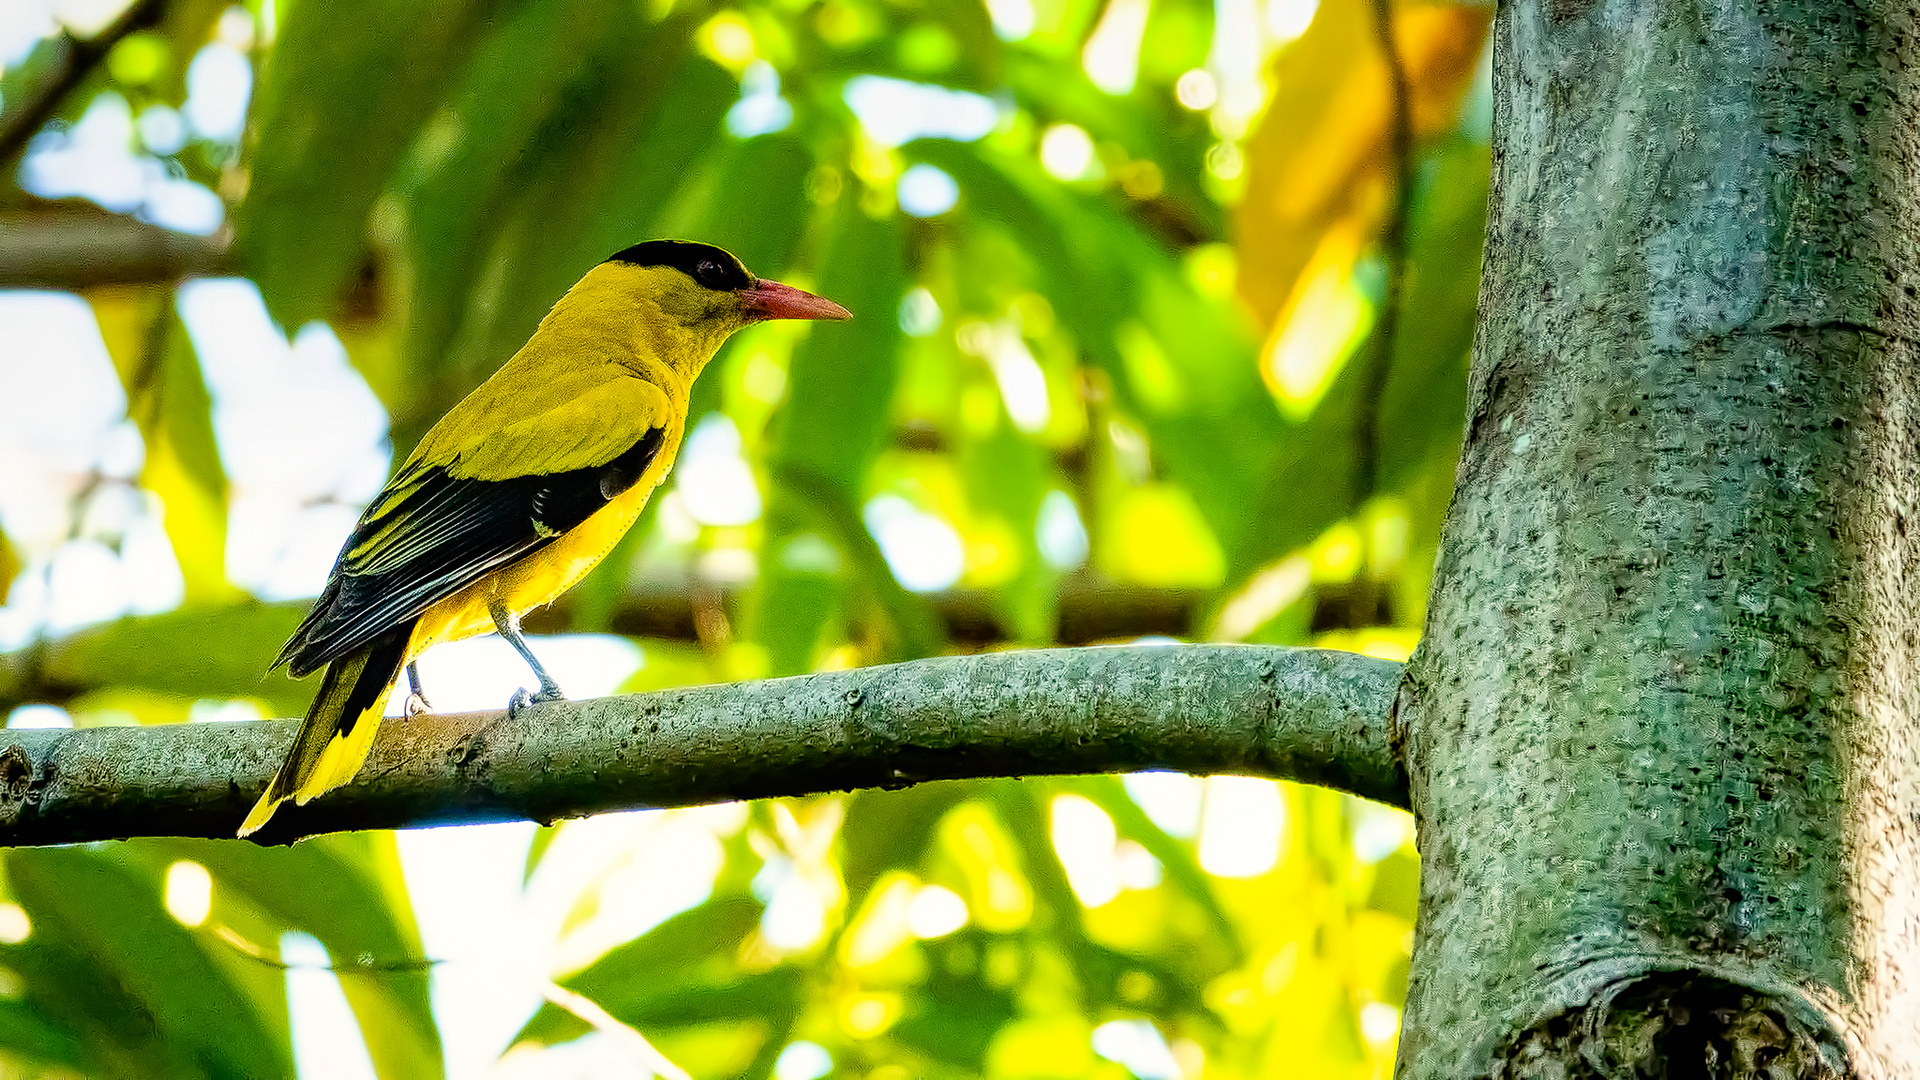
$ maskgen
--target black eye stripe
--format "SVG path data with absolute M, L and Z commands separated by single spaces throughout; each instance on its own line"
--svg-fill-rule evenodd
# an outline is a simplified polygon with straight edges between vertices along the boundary
M 607 261 L 642 266 L 664 266 L 678 269 L 703 287 L 718 291 L 737 291 L 753 285 L 753 277 L 735 256 L 718 247 L 697 242 L 674 240 L 654 240 L 627 248 L 610 257 Z

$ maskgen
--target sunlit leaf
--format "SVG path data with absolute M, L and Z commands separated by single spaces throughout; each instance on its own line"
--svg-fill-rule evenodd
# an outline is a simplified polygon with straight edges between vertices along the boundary
M 227 486 L 212 428 L 211 405 L 189 337 L 177 318 L 169 316 L 159 347 L 157 370 L 144 385 L 130 389 L 131 411 L 147 441 L 146 463 L 141 478 L 142 485 L 160 497 L 164 508 L 166 528 L 185 581 L 185 602 L 198 605 L 237 600 L 240 591 L 225 576 Z
M 1321 4 L 1304 36 L 1276 55 L 1271 76 L 1277 91 L 1247 148 L 1247 189 L 1235 213 L 1234 229 L 1244 247 L 1261 255 L 1242 264 L 1238 288 L 1265 323 L 1279 312 L 1325 230 L 1347 217 L 1358 217 L 1371 234 L 1386 209 L 1391 94 L 1369 3 L 1345 0 Z M 1415 133 L 1429 133 L 1449 125 L 1484 39 L 1491 12 L 1479 7 L 1401 6 L 1395 13 L 1395 37 L 1413 94 Z
M 4 604 L 10 591 L 13 582 L 23 568 L 24 562 L 15 548 L 7 538 L 4 530 L 0 530 L 0 604 Z
M 1201 869 L 1190 847 L 1169 835 L 1148 817 L 1115 777 L 1087 777 L 1068 782 L 1073 790 L 1092 800 L 1113 818 L 1119 835 L 1139 844 L 1161 864 L 1170 883 L 1202 907 L 1209 919 L 1211 932 L 1226 949 L 1237 953 L 1242 947 L 1238 928 L 1213 891 L 1208 877 Z

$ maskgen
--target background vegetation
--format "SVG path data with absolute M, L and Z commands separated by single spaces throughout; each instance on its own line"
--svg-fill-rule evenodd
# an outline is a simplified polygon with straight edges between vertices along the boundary
M 845 326 L 762 325 L 737 337 L 702 380 L 681 468 L 626 544 L 537 627 L 575 635 L 624 690 L 757 677 L 983 648 L 1168 638 L 1328 644 L 1402 658 L 1414 644 L 1459 437 L 1488 170 L 1485 10 L 1407 2 L 1391 7 L 1396 63 L 1383 58 L 1378 10 L 1365 0 L 748 0 L 411 0 L 383 3 L 147 1 L 28 26 L 0 78 L 0 136 L 15 143 L 0 232 L 8 284 L 64 286 L 83 301 L 118 383 L 76 389 L 53 337 L 0 331 L 0 428 L 0 702 L 12 724 L 152 723 L 299 712 L 310 687 L 261 674 L 386 465 L 519 344 L 564 287 L 612 250 L 651 236 L 690 236 L 730 247 L 758 273 L 825 292 L 860 316 Z M 9 1074 L 62 1076 L 549 1075 L 1122 1077 L 1382 1076 L 1389 1072 L 1417 892 L 1409 819 L 1343 795 L 1252 780 L 1155 776 L 964 784 L 457 833 L 326 837 L 286 850 L 183 840 L 6 852 L 0 919 L 0 1058 Z M 49 326 L 58 296 L 15 292 L 0 318 Z M 260 304 L 295 346 L 220 329 Z

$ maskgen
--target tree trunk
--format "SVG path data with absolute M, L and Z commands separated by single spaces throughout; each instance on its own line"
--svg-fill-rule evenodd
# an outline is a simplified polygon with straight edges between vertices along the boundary
M 1399 1070 L 1402 1077 L 1920 1077 L 1920 761 L 1916 755 L 1916 633 L 1920 628 L 1920 360 L 1914 354 L 1920 196 L 1920 40 L 1910 6 L 1835 0 L 1521 0 L 1501 6 L 1495 41 L 1495 172 L 1466 438 L 1424 639 L 1403 686 L 1399 714 L 1424 860 L 1420 920 Z

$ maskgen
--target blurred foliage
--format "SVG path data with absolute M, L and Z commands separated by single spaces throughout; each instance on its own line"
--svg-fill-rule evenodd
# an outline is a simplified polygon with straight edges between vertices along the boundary
M 874 507 L 905 506 L 946 523 L 963 557 L 952 586 L 982 594 L 1005 643 L 1053 641 L 1063 582 L 1194 590 L 1192 638 L 1317 644 L 1404 656 L 1417 633 L 1459 438 L 1489 163 L 1484 9 L 1395 0 L 1395 32 L 1418 144 L 1412 191 L 1393 191 L 1388 135 L 1394 104 L 1367 2 L 1215 4 L 1186 0 L 438 0 L 246 3 L 173 0 L 159 28 L 124 40 L 62 109 L 70 122 L 100 93 L 179 109 L 192 60 L 215 39 L 242 49 L 256 73 L 246 139 L 153 149 L 166 167 L 225 200 L 234 255 L 284 328 L 326 320 L 389 412 L 397 454 L 526 338 L 556 296 L 605 254 L 649 236 L 686 235 L 729 246 L 760 274 L 819 289 L 859 315 L 831 332 L 773 323 L 739 334 L 701 381 L 693 408 L 731 420 L 765 503 L 749 524 L 702 525 L 658 506 L 564 607 L 570 629 L 607 630 L 641 581 L 692 590 L 699 643 L 651 641 L 635 689 L 911 658 L 952 648 L 934 590 L 896 580 Z M 582 935 L 621 900 L 622 866 L 675 877 L 701 874 L 586 821 L 541 830 L 527 859 L 528 893 L 562 890 L 552 984 L 499 1066 L 499 1075 L 542 1075 L 542 1049 L 600 1037 L 700 1076 L 861 1077 L 1386 1076 L 1404 987 L 1418 873 L 1405 817 L 1325 791 L 1225 780 L 1180 789 L 1205 805 L 1183 825 L 1113 777 L 916 787 L 764 804 L 703 834 L 721 851 L 705 901 L 611 940 Z M 298 930 L 324 945 L 382 1078 L 440 1076 L 445 1019 L 429 1010 L 429 970 L 391 836 L 355 834 L 266 851 L 235 843 L 145 842 L 5 853 L 0 918 L 0 1062 L 21 1076 L 274 1077 L 294 1072 L 281 936 Z M 295 714 L 309 688 L 261 674 L 300 608 L 258 602 L 228 579 L 229 484 L 207 379 L 167 284 L 88 292 L 145 450 L 136 484 L 159 502 L 184 585 L 179 610 L 99 624 L 0 657 L 0 713 L 36 700 L 64 704 L 79 723 L 179 721 L 207 701 Z M 966 90 L 994 119 L 964 139 L 924 130 L 884 139 L 856 80 L 878 76 L 880 98 Z M 1364 364 L 1392 260 L 1404 267 L 1403 310 L 1380 401 L 1362 400 Z M 1241 866 L 1212 848 L 1216 821 L 1269 821 L 1268 857 Z M 0 600 L 48 561 L 15 533 L 0 535 Z M 1382 438 L 1378 488 L 1352 466 L 1368 409 Z M 30 84 L 50 53 L 48 43 L 0 76 L 0 100 Z M 1406 250 L 1382 251 L 1378 237 L 1405 195 Z M 693 811 L 644 815 L 656 832 L 725 818 Z M 73 496 L 71 538 L 87 537 L 86 488 Z M 720 584 L 744 593 L 731 613 L 714 604 Z

